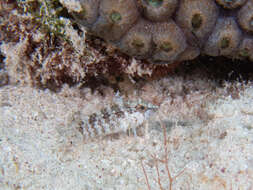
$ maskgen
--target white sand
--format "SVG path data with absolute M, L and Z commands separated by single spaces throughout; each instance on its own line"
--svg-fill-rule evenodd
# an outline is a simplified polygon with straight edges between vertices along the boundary
M 253 87 L 249 86 L 241 94 L 239 99 L 233 99 L 229 96 L 216 99 L 215 102 L 206 102 L 205 112 L 213 117 L 205 121 L 192 117 L 189 113 L 189 118 L 180 120 L 174 116 L 178 112 L 179 119 L 182 114 L 179 109 L 162 114 L 169 100 L 165 98 L 159 109 L 147 123 L 147 130 L 144 136 L 135 136 L 123 134 L 113 138 L 112 137 L 84 142 L 82 135 L 75 130 L 69 119 L 74 113 L 92 108 L 99 109 L 101 104 L 106 104 L 112 94 L 104 98 L 89 94 L 89 90 L 84 89 L 85 94 L 83 98 L 76 93 L 70 93 L 71 89 L 66 88 L 67 93 L 56 93 L 35 89 L 28 87 L 6 86 L 0 89 L 0 189 L 6 190 L 13 189 L 26 189 L 33 190 L 44 189 L 48 190 L 59 189 L 63 190 L 114 189 L 126 189 L 133 190 L 147 189 L 144 175 L 141 165 L 141 159 L 147 174 L 151 189 L 159 189 L 156 172 L 154 155 L 159 159 L 164 159 L 163 135 L 161 127 L 156 116 L 159 115 L 166 127 L 169 138 L 168 146 L 169 150 L 168 157 L 168 164 L 172 177 L 183 170 L 182 174 L 173 181 L 172 189 L 213 190 L 218 189 L 239 190 L 253 190 Z M 165 190 L 170 186 L 164 163 L 158 161 L 161 183 Z

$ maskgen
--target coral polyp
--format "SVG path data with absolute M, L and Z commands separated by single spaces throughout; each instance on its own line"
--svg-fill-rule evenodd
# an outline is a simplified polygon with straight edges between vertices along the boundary
M 174 12 L 176 8 L 178 1 L 179 0 L 141 0 L 139 4 L 139 7 L 143 13 L 144 17 L 145 17 L 150 20 L 155 21 L 166 21 Z
M 239 10 L 238 15 L 238 21 L 242 28 L 243 29 L 247 31 L 247 32 L 251 32 L 252 34 L 253 30 L 253 1 L 251 0 L 250 0 Z
M 60 0 L 77 23 L 92 35 L 97 36 L 127 55 L 139 59 L 144 59 L 150 63 L 161 64 L 172 64 L 197 58 L 199 55 L 218 56 L 224 56 L 233 59 L 244 59 L 251 60 L 249 55 L 253 33 L 253 0 Z
M 133 27 L 130 30 L 123 38 L 120 42 L 120 44 L 119 46 L 121 50 L 129 55 L 134 56 L 141 58 L 145 58 L 149 56 L 150 51 L 151 53 L 152 32 L 151 34 L 152 27 L 152 23 L 149 22 L 144 20 L 139 20 L 139 22 Z
M 216 0 L 216 2 L 222 6 L 227 9 L 232 9 L 237 8 L 243 5 L 247 0 Z
M 196 40 L 195 42 L 198 46 L 202 46 L 206 39 L 213 29 L 217 19 L 218 18 L 219 10 L 217 6 L 214 1 L 210 0 L 203 1 L 199 0 L 184 0 L 180 3 L 178 12 L 177 13 L 176 17 L 176 21 L 180 27 L 184 30 L 185 30 L 185 35 L 189 40 L 193 37 L 192 36 L 197 39 Z
M 83 10 L 78 13 L 73 13 L 74 17 L 82 23 L 82 24 L 87 25 L 93 24 L 96 20 L 98 16 L 99 0 L 81 0 L 80 2 L 82 9 Z
M 166 61 L 176 61 L 178 55 L 182 53 L 185 49 L 187 45 L 185 37 L 183 33 L 179 27 L 172 21 L 168 21 L 170 22 L 156 23 L 154 26 L 153 41 L 156 47 L 152 55 L 152 59 L 155 61 L 161 61 L 159 62 Z
M 123 36 L 136 22 L 139 16 L 136 5 L 134 0 L 104 0 L 100 2 L 99 11 L 99 16 L 97 20 L 94 24 L 92 28 L 91 28 L 93 32 L 97 34 L 97 35 L 110 41 L 119 41 Z
M 231 55 L 237 51 L 238 51 L 238 48 L 241 41 L 241 35 L 242 37 L 241 31 L 236 23 L 233 18 L 222 18 L 217 21 L 217 22 L 216 26 L 213 31 L 213 32 L 206 43 L 205 49 L 205 53 L 212 56 L 217 56 L 222 55 L 227 56 Z

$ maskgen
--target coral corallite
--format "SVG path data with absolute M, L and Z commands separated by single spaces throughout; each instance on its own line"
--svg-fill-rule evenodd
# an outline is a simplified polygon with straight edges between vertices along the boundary
M 167 64 L 179 61 L 195 59 L 200 54 L 205 54 L 213 56 L 226 56 L 230 58 L 249 59 L 252 61 L 252 56 L 245 54 L 241 56 L 242 52 L 241 47 L 245 46 L 252 47 L 252 40 L 241 40 L 247 38 L 253 38 L 253 0 L 233 0 L 229 1 L 221 0 L 145 0 L 78 0 L 82 8 L 82 11 L 70 11 L 80 25 L 85 26 L 90 33 L 102 38 L 106 41 L 112 43 L 122 51 L 129 55 L 137 58 L 146 59 L 153 63 L 163 63 Z

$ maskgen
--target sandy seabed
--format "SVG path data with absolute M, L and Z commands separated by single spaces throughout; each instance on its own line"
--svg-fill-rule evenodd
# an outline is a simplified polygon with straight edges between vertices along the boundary
M 92 93 L 89 88 L 78 89 L 66 86 L 58 93 L 47 90 L 41 90 L 27 86 L 16 86 L 8 85 L 0 88 L 0 188 L 5 190 L 14 189 L 44 189 L 48 190 L 59 189 L 63 190 L 116 189 L 162 189 L 212 190 L 216 189 L 241 190 L 253 190 L 253 89 L 252 85 L 244 85 L 244 89 L 240 91 L 238 97 L 233 97 L 224 93 L 230 87 L 217 88 L 213 91 L 208 88 L 199 89 L 182 98 L 180 94 L 180 79 L 175 83 L 176 79 L 163 78 L 146 84 L 139 89 L 135 88 L 126 92 L 116 93 L 108 87 L 103 88 L 104 96 L 96 92 Z M 97 136 L 87 135 L 85 131 L 91 123 L 84 124 L 91 114 L 97 113 L 105 107 L 112 104 L 118 104 L 121 110 L 126 111 L 123 116 L 113 117 L 115 128 L 105 134 L 101 133 Z M 133 106 L 136 101 L 147 109 L 143 111 L 125 109 L 122 103 L 131 100 Z M 173 99 L 170 94 L 171 90 L 161 93 L 161 88 L 174 89 Z M 95 128 L 107 125 L 93 122 Z M 201 80 L 194 85 L 202 85 Z M 232 85 L 243 86 L 239 82 Z M 166 136 L 166 149 L 164 143 L 164 136 Z M 149 106 L 153 103 L 157 106 Z M 95 120 L 99 121 L 99 115 Z

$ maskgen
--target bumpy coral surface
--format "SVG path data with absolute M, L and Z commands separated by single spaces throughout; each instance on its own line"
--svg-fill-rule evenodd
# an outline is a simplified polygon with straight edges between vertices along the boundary
M 156 63 L 171 63 L 179 61 L 190 60 L 195 58 L 202 54 L 206 54 L 212 56 L 226 56 L 231 58 L 246 59 L 253 60 L 253 0 L 162 0 L 75 0 L 74 2 L 79 4 L 79 8 L 70 10 L 77 21 L 82 25 L 88 28 L 91 33 L 96 35 L 115 45 L 122 51 L 131 56 L 138 58 L 144 58 Z

